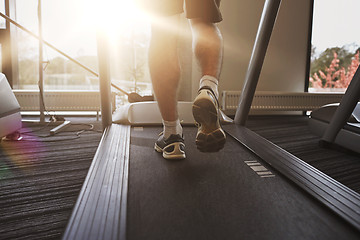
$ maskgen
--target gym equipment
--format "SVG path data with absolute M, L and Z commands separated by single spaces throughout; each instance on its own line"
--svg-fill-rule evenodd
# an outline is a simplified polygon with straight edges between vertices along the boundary
M 19 130 L 22 126 L 20 110 L 20 106 L 4 74 L 0 73 L 0 139 L 3 137 L 13 133 Z
M 149 125 L 162 125 L 162 120 L 160 112 L 158 107 L 157 102 L 151 101 L 146 102 L 141 102 L 126 104 L 115 110 L 112 116 L 113 123 L 131 125 L 135 126 L 142 125 L 144 126 Z M 184 102 L 180 101 L 178 104 L 178 108 L 179 118 L 182 125 L 194 125 L 195 121 L 192 114 L 192 102 Z M 234 121 L 227 116 L 220 110 L 221 118 L 221 123 L 224 124 L 232 123 Z
M 153 148 L 157 133 L 161 131 L 160 127 L 147 128 L 111 123 L 111 112 L 106 103 L 102 109 L 103 123 L 105 131 L 62 239 L 231 239 L 293 239 L 297 238 L 340 239 L 358 239 L 360 227 L 360 196 L 356 193 L 279 147 L 244 127 L 273 27 L 281 0 L 266 0 L 249 66 L 244 89 L 235 118 L 235 124 L 224 125 L 224 130 L 231 136 L 222 152 L 210 154 L 200 153 L 188 137 L 195 139 L 196 128 L 183 127 L 186 137 L 187 159 L 180 162 L 170 162 L 163 159 Z M 109 84 L 107 73 L 101 74 L 102 70 L 108 72 L 109 63 L 104 52 L 100 56 L 100 80 L 105 86 Z M 262 178 L 254 169 L 269 177 Z M 101 94 L 108 95 L 105 87 Z M 102 101 L 106 101 L 108 97 L 104 96 Z
M 353 151 L 360 153 L 360 103 L 359 101 L 348 119 L 344 125 L 339 131 L 336 137 L 332 143 Z M 331 120 L 335 114 L 339 106 L 339 103 L 335 103 L 333 104 L 327 104 L 320 108 L 313 111 L 312 112 L 309 118 L 309 127 L 312 132 L 321 137 L 322 137 L 330 125 Z M 331 143 L 320 142 L 320 144 L 327 146 L 331 147 Z
M 309 123 L 313 125 L 312 129 L 319 134 L 323 134 L 319 144 L 326 147 L 330 146 L 334 143 L 356 152 L 360 153 L 360 145 L 359 119 L 360 82 L 360 66 L 359 66 L 352 79 L 338 107 L 328 106 L 314 112 Z M 329 114 L 324 119 L 322 114 L 337 109 L 330 119 Z M 356 121 L 351 122 L 350 116 L 352 116 Z M 326 119 L 325 124 L 322 120 Z M 320 130 L 313 129 L 318 127 Z
M 352 114 L 357 121 L 359 121 L 359 113 L 360 87 L 360 65 L 354 75 L 338 107 L 320 141 L 320 145 L 325 146 L 330 145 L 335 142 L 335 143 L 350 149 L 357 152 L 360 152 L 360 135 L 358 131 L 357 131 L 359 123 L 347 124 L 348 125 L 352 125 L 354 132 L 346 132 L 342 129 Z M 343 132 L 346 135 L 343 138 Z M 346 138 L 348 135 L 349 139 Z

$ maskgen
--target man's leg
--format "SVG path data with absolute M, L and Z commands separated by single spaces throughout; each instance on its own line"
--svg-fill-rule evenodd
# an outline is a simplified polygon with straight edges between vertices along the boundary
M 177 111 L 177 91 L 180 75 L 180 68 L 177 49 L 179 15 L 174 15 L 176 16 L 163 17 L 163 21 L 159 21 L 158 25 L 157 23 L 152 24 L 152 33 L 149 51 L 149 65 L 153 88 L 156 96 L 162 117 L 166 121 L 174 121 L 178 118 Z M 170 25 L 172 28 L 168 29 Z
M 177 107 L 177 92 L 180 76 L 180 68 L 177 47 L 178 34 L 180 15 L 173 15 L 175 16 L 163 17 L 157 22 L 152 24 L 152 34 L 149 51 L 149 67 L 154 91 L 163 120 L 164 128 L 163 134 L 155 144 L 155 149 L 158 151 L 163 153 L 164 158 L 173 159 L 185 158 L 184 146 L 182 136 L 182 130 L 178 116 Z
M 223 56 L 223 41 L 221 33 L 215 23 L 200 19 L 191 19 L 190 21 L 193 35 L 193 50 L 199 64 L 202 75 L 200 82 L 199 94 L 194 101 L 193 108 L 193 113 L 195 120 L 199 125 L 198 132 L 196 138 L 196 143 L 199 150 L 207 152 L 220 150 L 224 146 L 226 138 L 224 131 L 221 128 L 219 118 L 220 117 L 218 99 L 219 95 L 218 90 L 218 81 L 221 71 Z
M 192 31 L 193 39 L 193 50 L 196 57 L 201 70 L 203 76 L 208 75 L 215 77 L 217 79 L 219 79 L 221 71 L 223 56 L 223 39 L 220 31 L 215 23 L 210 22 L 200 19 L 191 19 L 190 22 Z

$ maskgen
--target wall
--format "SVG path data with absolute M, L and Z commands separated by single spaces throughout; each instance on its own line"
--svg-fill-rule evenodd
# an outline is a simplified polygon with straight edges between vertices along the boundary
M 281 4 L 278 16 L 270 42 L 268 50 L 258 84 L 257 90 L 262 91 L 281 91 L 304 92 L 308 41 L 308 29 L 311 0 L 283 0 Z M 241 90 L 242 88 L 257 30 L 265 0 L 223 0 L 221 6 L 224 19 L 219 25 L 224 37 L 224 58 L 222 75 L 221 76 L 220 91 L 227 90 Z M 200 74 L 197 70 L 196 61 L 193 61 L 192 76 L 192 99 L 196 96 L 198 81 Z

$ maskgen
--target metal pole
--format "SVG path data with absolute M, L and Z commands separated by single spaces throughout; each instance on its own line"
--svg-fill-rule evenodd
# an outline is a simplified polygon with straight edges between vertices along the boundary
M 41 0 L 38 0 L 38 18 L 39 38 L 39 80 L 38 84 L 39 88 L 39 96 L 40 116 L 40 122 L 43 123 L 45 122 L 45 118 L 44 113 L 45 109 L 44 102 L 44 95 L 43 91 L 44 87 L 43 76 L 43 48 L 42 29 L 42 23 L 41 4 Z
M 101 101 L 101 115 L 103 130 L 112 124 L 111 101 L 110 73 L 110 56 L 108 39 L 105 33 L 99 30 L 97 33 L 97 49 L 98 53 L 99 75 L 99 81 Z
M 253 49 L 248 68 L 243 89 L 241 94 L 239 104 L 236 113 L 234 121 L 237 124 L 244 126 L 250 110 L 251 105 L 255 92 L 259 77 L 266 53 L 268 45 L 281 1 L 282 0 L 266 0 L 263 10 L 257 33 Z
M 359 66 L 353 77 L 351 82 L 346 91 L 335 113 L 331 119 L 330 123 L 327 128 L 321 140 L 320 139 L 320 144 L 326 145 L 326 143 L 333 143 L 340 130 L 341 130 L 351 115 L 353 111 L 360 99 L 360 66 Z

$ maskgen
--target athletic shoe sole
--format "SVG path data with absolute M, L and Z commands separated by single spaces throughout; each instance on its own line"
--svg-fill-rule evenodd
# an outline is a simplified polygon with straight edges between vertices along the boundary
M 216 101 L 212 95 L 209 90 L 201 90 L 194 102 L 192 108 L 193 115 L 195 120 L 199 125 L 199 126 L 196 138 L 196 144 L 198 149 L 203 152 L 216 152 L 223 148 L 226 141 L 226 136 L 220 125 L 219 119 L 218 110 L 214 102 Z
M 185 148 L 185 144 L 181 142 L 174 142 L 176 143 L 172 143 L 163 148 L 159 147 L 155 142 L 155 146 L 154 148 L 157 152 L 162 153 L 163 158 L 170 160 L 178 160 L 185 159 L 186 157 L 185 152 L 183 149 Z

